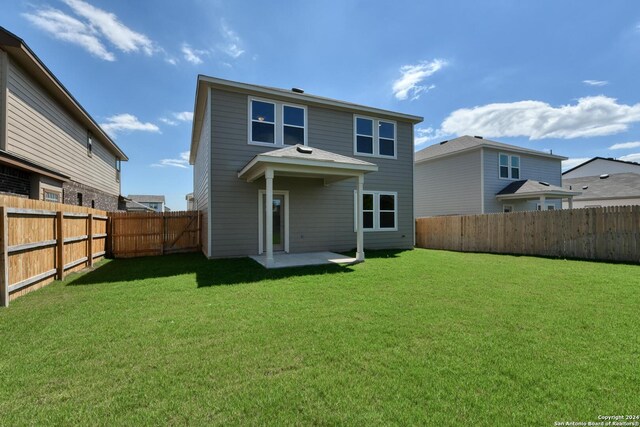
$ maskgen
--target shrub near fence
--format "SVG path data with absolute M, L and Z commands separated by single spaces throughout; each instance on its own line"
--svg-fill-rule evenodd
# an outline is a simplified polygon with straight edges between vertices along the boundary
M 618 206 L 612 207 L 521 212 L 459 216 L 452 216 L 417 218 L 416 223 L 416 245 L 421 248 L 438 249 L 467 252 L 479 252 L 533 255 L 579 259 L 618 261 L 640 263 L 640 206 Z
M 56 279 L 62 279 L 67 273 L 85 268 L 105 255 L 105 251 L 107 212 L 81 207 L 8 196 L 0 196 L 0 305 L 7 306 L 10 300 L 42 287 Z

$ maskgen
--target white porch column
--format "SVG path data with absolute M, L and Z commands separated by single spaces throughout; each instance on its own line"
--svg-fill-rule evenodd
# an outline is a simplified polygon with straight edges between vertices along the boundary
M 545 210 L 545 203 L 546 197 L 543 195 L 540 196 L 540 202 L 539 200 L 540 206 L 540 210 L 543 211 Z
M 357 201 L 356 205 L 357 213 L 357 246 L 356 261 L 364 261 L 365 258 L 363 244 L 363 193 L 364 175 L 358 175 L 357 186 Z
M 266 256 L 266 267 L 268 268 L 272 267 L 274 263 L 273 252 L 273 186 L 274 172 L 272 168 L 267 168 L 265 172 L 266 190 L 265 222 L 266 230 L 265 236 Z
M 569 209 L 573 209 L 573 196 L 570 196 L 568 199 L 568 205 Z

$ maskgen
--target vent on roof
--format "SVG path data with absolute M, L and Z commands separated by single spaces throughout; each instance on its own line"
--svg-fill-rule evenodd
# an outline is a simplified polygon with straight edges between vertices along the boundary
M 448 141 L 449 140 L 446 140 L 441 142 L 438 144 L 442 145 L 446 144 Z
M 544 186 L 548 186 L 551 185 L 547 182 L 538 181 L 540 182 L 538 183 Z
M 602 179 L 606 179 L 609 178 L 610 175 L 608 174 L 603 174 L 598 178 Z
M 290 90 L 293 92 L 298 93 L 302 93 L 300 94 L 304 93 L 304 90 L 300 88 L 294 87 Z
M 589 188 L 588 185 L 586 185 L 582 186 L 583 191 L 584 190 L 587 190 Z
M 483 139 L 483 136 L 476 136 L 478 135 L 474 136 L 474 138 L 481 139 Z
M 297 149 L 298 152 L 305 154 L 312 154 L 313 150 L 313 149 L 308 147 L 302 146 L 298 146 Z

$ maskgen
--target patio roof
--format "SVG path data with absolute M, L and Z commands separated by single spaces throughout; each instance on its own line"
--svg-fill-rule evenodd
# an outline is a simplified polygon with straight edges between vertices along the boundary
M 536 199 L 541 197 L 550 198 L 570 198 L 581 194 L 580 192 L 570 191 L 564 189 L 558 186 L 552 185 L 546 182 L 531 180 L 519 180 L 511 183 L 496 194 L 496 198 L 500 200 L 513 199 Z
M 271 169 L 277 176 L 299 176 L 324 179 L 326 184 L 376 171 L 378 170 L 378 166 L 372 163 L 327 151 L 298 144 L 280 149 L 271 151 L 257 155 L 238 173 L 238 177 L 251 183 L 264 175 L 267 169 Z

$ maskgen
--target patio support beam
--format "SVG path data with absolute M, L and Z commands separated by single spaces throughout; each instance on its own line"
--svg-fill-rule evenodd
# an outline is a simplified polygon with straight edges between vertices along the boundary
M 272 168 L 267 168 L 265 171 L 266 191 L 265 222 L 266 230 L 265 236 L 266 258 L 266 267 L 270 268 L 274 265 L 273 250 L 273 186 L 274 172 Z
M 356 261 L 361 262 L 365 260 L 363 245 L 363 197 L 364 175 L 360 174 L 357 179 L 357 201 L 356 205 L 357 213 L 357 246 Z
M 545 207 L 545 203 L 546 199 L 545 195 L 540 195 L 539 204 L 540 202 L 540 210 L 542 211 L 546 210 Z
M 570 196 L 568 199 L 568 205 L 569 209 L 573 209 L 573 196 Z

